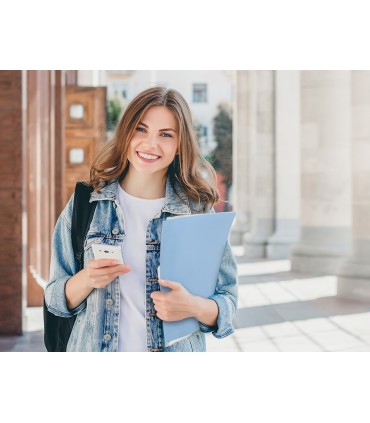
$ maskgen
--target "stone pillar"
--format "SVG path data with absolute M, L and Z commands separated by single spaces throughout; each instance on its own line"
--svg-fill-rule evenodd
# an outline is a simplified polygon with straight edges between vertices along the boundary
M 250 178 L 250 208 L 252 211 L 252 221 L 250 233 L 245 234 L 244 241 L 245 255 L 252 258 L 265 257 L 267 243 L 274 230 L 274 224 L 275 202 L 274 198 L 275 192 L 275 164 L 274 157 L 275 151 L 274 147 L 275 135 L 274 121 L 275 121 L 275 71 L 256 71 L 257 83 L 257 90 L 255 98 L 255 106 L 251 111 L 256 121 L 256 126 L 251 128 L 252 133 L 249 143 L 249 160 L 247 165 Z
M 302 71 L 301 76 L 301 197 L 301 232 L 299 242 L 291 248 L 291 258 L 292 270 L 316 273 L 324 273 L 335 274 L 342 259 L 349 254 L 351 246 L 351 175 L 350 150 L 351 128 L 351 71 Z
M 276 209 L 275 232 L 268 240 L 267 255 L 269 258 L 280 259 L 285 259 L 289 257 L 289 247 L 299 239 L 300 197 L 300 71 L 276 71 L 276 110 L 275 114 L 276 138 L 276 154 L 275 158 L 276 164 Z
M 238 70 L 236 73 L 234 82 L 233 127 L 233 208 L 236 213 L 235 223 L 232 228 L 230 236 L 230 242 L 234 245 L 241 245 L 243 242 L 243 235 L 249 229 L 250 219 L 250 207 L 248 201 L 249 192 L 248 183 L 249 163 L 250 157 L 248 153 L 248 149 L 251 138 L 255 132 L 255 125 L 252 123 L 255 122 L 256 110 L 254 110 L 255 104 L 254 98 L 255 94 L 255 71 Z
M 370 249 L 370 135 L 370 71 L 352 71 L 352 193 L 352 256 L 342 263 L 338 272 L 337 293 L 339 297 L 345 297 L 360 300 L 370 301 L 370 265 L 369 261 Z
M 100 85 L 100 80 L 101 74 L 99 70 L 80 70 L 78 71 L 77 82 L 78 86 L 87 86 L 91 87 Z

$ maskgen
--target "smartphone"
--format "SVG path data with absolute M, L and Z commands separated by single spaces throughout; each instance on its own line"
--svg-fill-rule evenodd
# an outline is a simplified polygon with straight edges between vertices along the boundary
M 92 244 L 92 248 L 95 259 L 109 259 L 118 260 L 120 264 L 124 264 L 122 254 L 121 246 L 117 246 L 102 244 Z

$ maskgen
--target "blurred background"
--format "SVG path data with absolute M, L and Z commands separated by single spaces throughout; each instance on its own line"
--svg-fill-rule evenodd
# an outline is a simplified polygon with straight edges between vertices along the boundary
M 56 220 L 74 189 L 75 181 L 88 179 L 91 162 L 99 147 L 110 138 L 129 101 L 139 92 L 151 86 L 160 85 L 177 89 L 186 99 L 193 113 L 194 125 L 203 156 L 216 168 L 221 200 L 215 207 L 217 211 L 233 210 L 238 213 L 229 238 L 238 263 L 239 283 L 239 301 L 233 334 L 220 341 L 207 333 L 207 351 L 370 351 L 370 71 L 226 70 L 177 71 L 149 70 L 31 70 L 2 70 L 0 74 L 0 173 L 2 183 L 0 189 L 0 351 L 43 351 L 42 308 L 43 290 L 48 280 L 51 238 Z

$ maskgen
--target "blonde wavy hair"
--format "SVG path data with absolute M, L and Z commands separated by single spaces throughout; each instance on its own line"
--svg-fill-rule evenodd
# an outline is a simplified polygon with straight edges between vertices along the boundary
M 89 184 L 93 186 L 95 191 L 99 192 L 104 186 L 115 181 L 121 181 L 125 176 L 129 167 L 129 162 L 127 157 L 129 144 L 133 136 L 137 126 L 142 117 L 148 109 L 154 106 L 165 106 L 172 112 L 177 120 L 179 128 L 179 152 L 169 167 L 167 172 L 172 188 L 181 201 L 186 204 L 176 189 L 176 180 L 187 198 L 196 203 L 205 211 L 219 201 L 219 194 L 216 183 L 216 174 L 214 168 L 202 157 L 196 135 L 193 126 L 191 111 L 186 101 L 178 91 L 159 86 L 146 89 L 137 95 L 127 106 L 117 126 L 112 139 L 105 143 L 95 158 L 90 170 L 90 180 Z

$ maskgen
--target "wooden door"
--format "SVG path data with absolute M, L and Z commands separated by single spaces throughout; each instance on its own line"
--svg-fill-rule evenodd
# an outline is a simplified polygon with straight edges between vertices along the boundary
M 106 87 L 90 87 L 66 86 L 65 117 L 65 170 L 64 174 L 65 194 L 64 203 L 65 205 L 73 192 L 77 181 L 89 181 L 90 166 L 99 148 L 105 141 L 106 109 Z

